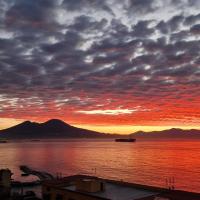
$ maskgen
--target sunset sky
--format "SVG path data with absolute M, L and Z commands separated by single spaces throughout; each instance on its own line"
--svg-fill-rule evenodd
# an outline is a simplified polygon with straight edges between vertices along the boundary
M 173 127 L 188 128 L 200 128 L 200 0 L 67 0 L 0 0 L 0 129 L 28 120 L 42 122 L 52 118 L 60 119 L 75 126 L 106 132 L 129 133 L 139 130 L 160 130 Z

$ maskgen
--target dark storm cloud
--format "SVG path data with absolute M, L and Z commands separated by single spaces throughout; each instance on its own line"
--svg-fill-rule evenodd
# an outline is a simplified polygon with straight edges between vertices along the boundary
M 151 36 L 154 32 L 155 30 L 152 28 L 148 28 L 148 23 L 149 25 L 150 21 L 139 21 L 136 25 L 132 27 L 133 29 L 132 36 L 135 37 L 139 38 L 142 37 L 146 37 Z
M 76 46 L 77 45 L 78 45 L 81 40 L 81 36 L 77 33 L 79 32 L 70 31 L 68 32 L 64 35 L 64 39 L 59 42 L 58 42 L 54 44 L 47 44 L 42 46 L 41 48 L 45 51 L 49 53 L 57 53 L 69 50 L 73 50 Z
M 155 3 L 157 2 L 154 0 L 147 0 L 149 1 L 143 0 L 129 0 L 128 7 L 130 14 L 132 13 L 133 15 L 134 13 L 141 14 L 145 14 L 149 12 L 153 12 L 157 7 Z
M 180 41 L 187 40 L 188 37 L 189 39 L 190 33 L 189 31 L 179 31 L 181 32 L 173 33 L 171 34 L 170 37 L 171 42 L 175 42 Z
M 48 21 L 50 16 L 46 16 L 50 13 L 47 13 L 51 11 L 49 10 L 54 7 L 54 1 L 48 0 L 37 0 L 33 1 L 19 0 L 20 1 L 16 1 L 14 5 L 6 12 L 6 24 L 9 26 L 20 26 L 18 27 L 29 26 L 31 22 L 33 26 L 41 26 L 46 22 Z
M 105 19 L 103 19 L 99 22 L 98 22 L 94 19 L 90 17 L 83 15 L 80 16 L 75 18 L 74 22 L 75 23 L 67 28 L 80 32 L 78 31 L 89 31 L 87 32 L 94 30 L 94 31 L 97 30 L 101 30 L 106 26 L 107 22 L 107 20 Z
M 178 30 L 179 33 L 180 27 L 183 23 L 185 19 L 185 17 L 181 15 L 176 15 L 178 16 L 175 16 L 171 19 L 166 22 L 164 21 L 159 22 L 157 26 L 157 28 L 160 32 L 164 34 L 168 34 L 174 32 Z
M 96 1 L 90 0 L 75 0 L 77 1 L 71 0 L 65 0 L 63 1 L 63 5 L 66 9 L 67 7 L 67 10 L 72 11 L 78 11 L 85 8 L 90 9 L 88 10 L 94 9 L 98 10 L 99 9 L 103 11 L 105 11 L 111 14 L 113 14 L 112 9 L 109 7 L 108 6 L 105 0 L 94 0 Z
M 196 35 L 199 35 L 200 33 L 200 24 L 198 24 L 193 26 L 192 26 L 190 30 L 191 32 L 192 33 Z
M 177 8 L 187 8 L 198 7 L 198 1 L 173 1 L 165 7 L 176 10 L 167 18 L 166 14 L 162 15 L 160 11 L 164 1 L 152 0 L 137 0 L 121 1 L 113 0 L 109 2 L 100 0 L 66 0 L 62 1 L 44 0 L 19 0 L 7 1 L 0 1 L 1 8 L 0 21 L 2 22 L 0 26 L 0 94 L 19 99 L 29 96 L 33 96 L 43 100 L 55 101 L 60 94 L 60 101 L 68 96 L 73 96 L 81 92 L 94 96 L 98 94 L 115 93 L 115 95 L 123 93 L 134 94 L 144 99 L 147 94 L 151 97 L 161 94 L 167 96 L 170 92 L 174 93 L 176 84 L 192 86 L 199 83 L 199 61 L 200 43 L 199 39 L 200 29 L 199 25 L 200 13 L 190 13 L 178 12 Z M 72 105 L 81 103 L 79 99 L 74 100 Z M 145 15 L 149 15 L 148 19 L 140 16 Z M 82 101 L 81 105 L 86 105 Z
M 185 18 L 184 24 L 187 25 L 192 25 L 196 23 L 200 22 L 200 14 L 196 14 L 198 15 L 192 15 Z

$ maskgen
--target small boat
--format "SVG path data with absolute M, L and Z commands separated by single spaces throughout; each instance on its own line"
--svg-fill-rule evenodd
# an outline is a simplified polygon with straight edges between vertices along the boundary
M 0 143 L 7 143 L 7 140 L 0 140 Z
M 11 182 L 11 186 L 16 187 L 20 187 L 25 186 L 23 187 L 27 186 L 30 187 L 34 186 L 41 185 L 41 181 L 40 180 L 36 180 L 36 181 L 25 182 L 17 181 L 13 181 Z
M 29 176 L 29 174 L 27 173 L 22 173 L 21 176 Z
M 135 142 L 136 140 L 137 139 L 129 138 L 119 138 L 114 140 L 116 141 L 114 142 Z
M 32 139 L 31 142 L 39 142 L 41 140 L 37 139 Z

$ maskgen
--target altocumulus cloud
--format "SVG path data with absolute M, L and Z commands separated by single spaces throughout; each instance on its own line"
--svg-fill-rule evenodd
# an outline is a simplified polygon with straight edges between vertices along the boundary
M 79 113 L 94 115 L 116 115 L 127 114 L 131 114 L 131 113 L 139 111 L 139 109 L 137 108 L 133 109 L 114 109 L 110 110 L 112 109 L 108 110 L 110 109 L 106 110 L 96 110 L 82 111 L 82 110 L 80 111 L 76 111 Z M 148 110 L 140 109 L 140 111 L 146 111 Z
M 0 117 L 6 117 L 46 119 L 50 115 L 64 118 L 68 117 L 73 122 L 78 121 L 78 114 L 84 115 L 99 114 L 115 115 L 130 114 L 129 118 L 132 123 L 139 124 L 138 117 L 143 118 L 145 123 L 156 122 L 160 120 L 185 122 L 186 118 L 188 122 L 195 124 L 200 116 L 198 109 L 200 94 L 199 90 L 200 76 L 200 0 L 165 0 L 127 0 L 123 1 L 115 0 L 57 0 L 0 0 Z M 142 108 L 137 110 L 131 109 L 138 106 Z M 94 121 L 100 124 L 102 119 Z M 151 109 L 153 113 L 150 118 L 149 114 Z M 80 123 L 85 123 L 83 116 Z M 89 120 L 87 116 L 85 120 Z

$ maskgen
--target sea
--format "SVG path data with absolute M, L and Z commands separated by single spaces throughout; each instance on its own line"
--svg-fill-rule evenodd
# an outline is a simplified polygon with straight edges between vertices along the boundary
M 37 178 L 33 176 L 27 177 L 22 177 L 19 168 L 20 165 L 26 165 L 36 170 L 46 171 L 56 176 L 62 177 L 77 174 L 93 175 L 105 178 L 135 183 L 167 188 L 172 186 L 176 189 L 195 192 L 200 192 L 200 140 L 172 140 L 174 141 L 162 140 L 152 141 L 138 140 L 132 143 L 124 143 L 116 142 L 111 139 L 107 140 L 99 139 L 75 139 L 73 140 L 43 140 L 37 141 L 33 140 L 17 141 L 10 141 L 7 143 L 0 143 L 0 168 L 9 168 L 13 173 L 12 178 L 15 180 L 24 181 L 31 181 Z

